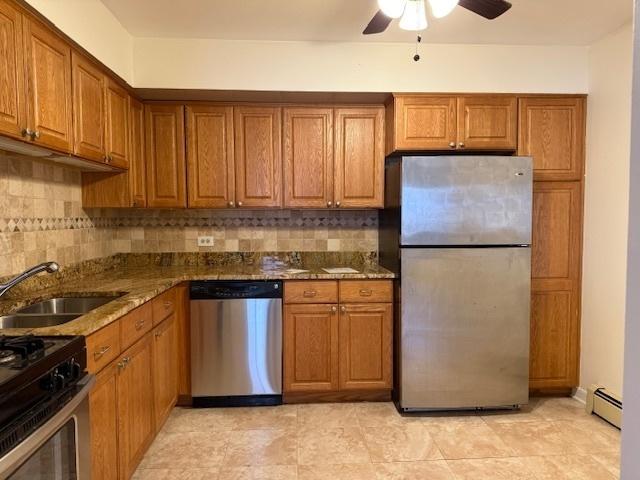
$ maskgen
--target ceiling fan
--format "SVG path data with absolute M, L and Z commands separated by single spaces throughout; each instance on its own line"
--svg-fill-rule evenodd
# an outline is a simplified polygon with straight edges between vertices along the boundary
M 399 27 L 405 30 L 418 31 L 427 29 L 427 22 L 425 0 L 378 0 L 379 9 L 362 33 L 366 35 L 380 33 L 385 31 L 393 19 L 400 18 Z M 505 0 L 428 0 L 433 16 L 437 18 L 446 17 L 457 4 L 489 20 L 497 18 L 511 8 L 512 4 Z

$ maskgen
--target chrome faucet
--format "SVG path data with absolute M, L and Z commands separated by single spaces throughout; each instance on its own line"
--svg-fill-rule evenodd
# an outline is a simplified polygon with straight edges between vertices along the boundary
M 5 284 L 0 284 L 0 298 L 12 288 L 23 281 L 43 271 L 50 273 L 56 273 L 59 269 L 59 265 L 55 262 L 46 262 L 35 266 L 27 270 L 15 277 L 11 279 Z

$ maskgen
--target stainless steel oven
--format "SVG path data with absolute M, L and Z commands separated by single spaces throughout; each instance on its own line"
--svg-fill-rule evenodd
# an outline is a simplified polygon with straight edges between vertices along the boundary
M 0 478 L 11 480 L 90 480 L 90 442 L 88 394 L 95 381 L 93 376 L 86 376 L 77 386 L 76 391 L 61 409 L 13 449 L 0 459 Z

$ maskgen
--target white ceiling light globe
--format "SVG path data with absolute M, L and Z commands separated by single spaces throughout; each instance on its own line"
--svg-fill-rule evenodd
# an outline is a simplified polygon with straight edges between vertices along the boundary
M 378 0 L 378 4 L 381 11 L 387 16 L 391 18 L 398 18 L 402 16 L 407 0 Z
M 459 2 L 459 0 L 429 0 L 430 5 L 433 16 L 437 18 L 441 18 L 446 16 L 450 14 Z
M 424 0 L 408 0 L 402 17 L 399 24 L 401 29 L 412 31 L 419 31 L 424 30 L 428 27 L 427 21 Z

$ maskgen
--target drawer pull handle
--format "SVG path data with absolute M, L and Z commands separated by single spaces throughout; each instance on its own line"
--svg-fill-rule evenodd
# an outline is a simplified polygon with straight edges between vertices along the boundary
M 311 298 L 316 296 L 317 295 L 317 291 L 313 290 L 306 290 L 303 292 L 303 296 L 306 298 Z
M 144 326 L 145 325 L 145 321 L 143 318 L 135 323 L 135 328 L 137 331 L 141 330 Z
M 359 292 L 361 296 L 366 296 L 368 297 L 372 295 L 372 290 L 370 289 L 361 289 Z
M 111 346 L 102 346 L 98 351 L 94 352 L 93 357 L 94 355 L 94 361 L 96 361 L 100 359 L 102 357 L 110 350 Z
M 168 309 L 172 307 L 173 303 L 174 302 L 169 301 L 165 301 L 164 304 L 165 308 Z

